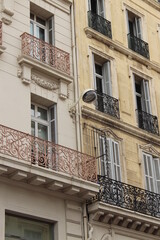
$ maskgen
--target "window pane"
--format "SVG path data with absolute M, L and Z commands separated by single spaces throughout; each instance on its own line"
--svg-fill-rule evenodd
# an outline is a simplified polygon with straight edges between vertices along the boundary
M 101 66 L 97 64 L 95 64 L 95 69 L 96 73 L 102 76 L 102 66 Z
M 35 122 L 31 121 L 31 135 L 34 136 L 35 136 Z
M 44 125 L 40 124 L 38 124 L 38 137 L 44 140 L 48 140 L 48 127 Z
M 44 29 L 39 27 L 38 25 L 36 28 L 37 29 L 37 33 L 36 37 L 40 39 L 41 40 L 45 41 L 45 30 Z
M 53 40 L 52 31 L 49 31 L 49 44 L 53 44 Z
M 31 116 L 35 116 L 35 107 L 32 103 L 31 106 Z
M 49 29 L 52 29 L 52 19 L 50 19 L 49 22 Z
M 40 17 L 36 17 L 36 21 L 41 24 L 45 26 L 46 25 L 45 20 L 41 19 Z
M 43 120 L 46 120 L 47 122 L 47 110 L 40 107 L 38 107 L 37 117 Z
M 30 19 L 34 20 L 34 14 L 30 13 Z
M 92 12 L 97 13 L 97 0 L 91 0 L 91 10 Z
M 33 35 L 34 35 L 34 27 L 32 22 L 30 22 L 30 34 Z
M 39 221 L 27 219 L 20 217 L 18 217 L 6 215 L 5 222 L 5 239 L 8 240 L 24 239 L 33 240 L 51 240 L 53 236 L 53 228 L 52 224 L 47 223 Z

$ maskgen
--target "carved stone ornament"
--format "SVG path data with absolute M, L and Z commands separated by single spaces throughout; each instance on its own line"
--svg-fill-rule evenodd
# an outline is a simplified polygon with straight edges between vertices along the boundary
M 42 87 L 49 90 L 55 90 L 59 88 L 57 84 L 56 83 L 52 83 L 42 79 L 39 77 L 33 74 L 32 74 L 31 78 L 33 82 Z

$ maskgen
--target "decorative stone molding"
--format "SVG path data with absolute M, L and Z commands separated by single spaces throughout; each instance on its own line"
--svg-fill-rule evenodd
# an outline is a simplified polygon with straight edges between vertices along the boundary
M 68 88 L 66 83 L 62 80 L 60 80 L 59 89 L 59 97 L 63 100 L 64 100 L 68 98 Z
M 89 238 L 86 240 L 93 240 L 93 227 L 89 222 L 88 225 L 90 229 L 89 230 L 89 234 L 88 232 Z
M 31 76 L 32 81 L 38 85 L 46 89 L 51 90 L 55 90 L 59 88 L 57 84 L 53 82 L 54 83 L 52 83 L 41 78 L 33 74 Z
M 158 152 L 151 144 L 148 144 L 144 145 L 140 145 L 139 147 L 142 151 L 147 152 L 147 153 L 152 155 L 156 157 L 160 157 L 160 152 Z
M 104 235 L 103 236 L 101 239 L 102 240 L 111 240 L 111 237 L 108 233 Z

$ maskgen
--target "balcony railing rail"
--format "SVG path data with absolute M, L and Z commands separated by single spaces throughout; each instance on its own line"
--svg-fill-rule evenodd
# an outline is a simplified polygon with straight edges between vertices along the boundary
M 69 75 L 70 75 L 70 54 L 54 46 L 35 37 L 34 36 L 27 33 L 23 33 L 21 36 L 22 42 L 22 54 L 27 55 L 48 65 Z
M 112 38 L 111 23 L 111 22 L 102 17 L 97 14 L 93 13 L 92 11 L 88 11 L 88 21 L 89 27 L 90 27 L 95 30 L 106 36 L 110 38 Z
M 2 22 L 0 20 L 0 45 L 2 45 Z
M 88 203 L 92 203 L 96 201 L 100 201 L 123 208 L 133 211 L 148 215 L 155 217 L 160 218 L 160 194 L 159 194 L 145 190 L 122 182 L 111 179 L 105 176 L 98 176 L 98 182 L 100 183 L 101 187 L 99 192 L 97 196 Z
M 158 120 L 157 116 L 154 116 L 150 114 L 143 111 L 137 110 L 135 111 L 137 111 L 137 115 L 139 128 L 143 129 L 149 132 L 154 134 L 159 135 L 159 131 Z
M 137 37 L 129 33 L 127 36 L 128 36 L 128 47 L 132 50 L 136 52 L 144 57 L 148 59 L 150 58 L 149 53 L 149 47 L 148 43 Z
M 97 178 L 96 165 L 96 160 L 95 158 L 72 149 L 53 143 L 54 142 L 45 141 L 41 139 L 25 133 L 0 125 L 0 152 L 1 154 L 13 157 L 18 160 L 27 162 L 29 164 L 34 165 L 59 172 L 63 173 L 89 181 L 97 182 Z
M 119 105 L 119 100 L 115 98 L 104 93 L 99 93 L 97 92 L 96 109 L 100 111 L 110 115 L 119 119 L 120 118 Z

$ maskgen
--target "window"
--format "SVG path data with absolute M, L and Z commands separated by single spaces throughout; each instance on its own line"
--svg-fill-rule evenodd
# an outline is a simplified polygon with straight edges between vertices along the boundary
M 158 193 L 160 194 L 160 159 L 152 156 L 152 155 L 144 153 L 143 154 L 144 167 L 145 179 L 145 185 L 147 190 Z
M 52 17 L 47 20 L 44 19 L 40 17 L 35 15 L 32 13 L 30 13 L 30 34 L 46 42 L 47 42 L 52 45 L 54 44 L 54 33 L 53 28 L 54 24 L 53 21 L 53 17 Z
M 89 0 L 89 10 L 98 15 L 102 17 L 104 17 L 104 0 Z
M 139 111 L 143 111 L 147 113 L 150 113 L 151 115 L 151 104 L 150 99 L 149 86 L 149 82 L 146 80 L 142 78 L 137 75 L 134 75 L 135 87 L 136 103 L 136 109 Z
M 121 181 L 121 177 L 120 162 L 119 144 L 115 141 L 110 138 L 101 137 L 100 135 L 99 139 L 99 143 L 100 147 L 99 146 L 100 152 L 101 170 L 101 175 L 106 175 L 110 178 L 115 179 L 113 180 Z M 108 172 L 106 171 L 109 171 L 109 176 L 108 176 Z M 108 160 L 107 158 L 108 156 Z
M 142 39 L 142 29 L 141 22 L 141 18 L 133 13 L 127 10 L 128 27 L 128 33 L 131 34 L 131 35 L 136 37 Z
M 97 92 L 97 109 L 102 112 L 106 111 L 105 110 L 105 101 L 104 94 L 106 94 L 110 96 L 112 95 L 111 77 L 110 62 L 110 61 L 102 59 L 94 55 L 93 54 L 94 70 L 94 76 L 95 88 Z
M 44 140 L 49 140 L 53 142 L 57 141 L 56 140 L 56 108 L 54 104 L 52 107 L 48 108 L 50 109 L 34 104 L 31 104 L 31 132 L 32 136 L 38 137 Z
M 22 240 L 26 239 L 33 240 L 53 240 L 54 238 L 54 233 L 53 224 L 36 220 L 19 217 L 10 215 L 6 215 L 5 220 L 5 240 Z

